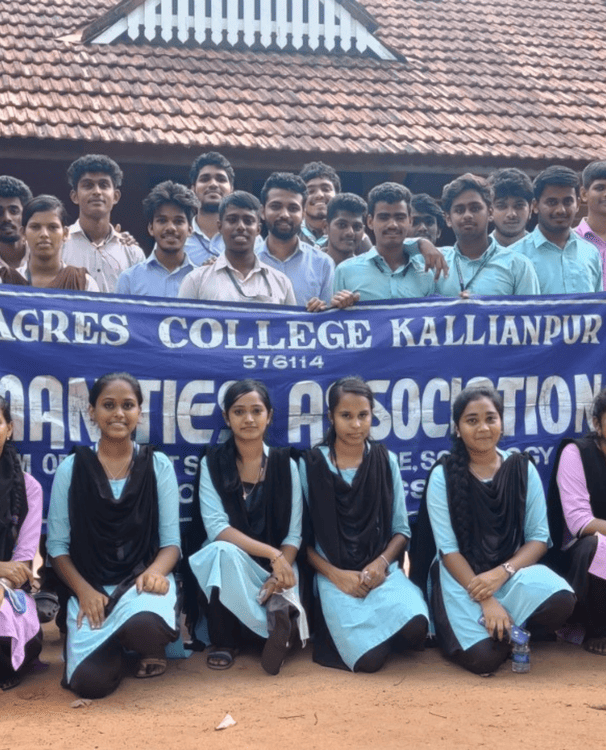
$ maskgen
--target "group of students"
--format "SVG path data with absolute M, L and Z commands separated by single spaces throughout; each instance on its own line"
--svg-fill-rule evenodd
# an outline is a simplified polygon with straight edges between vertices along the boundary
M 102 435 L 94 449 L 78 445 L 58 467 L 51 492 L 47 547 L 51 564 L 65 587 L 65 670 L 62 684 L 84 697 L 100 698 L 114 691 L 124 674 L 127 651 L 138 654 L 137 678 L 157 677 L 166 671 L 166 646 L 178 639 L 182 611 L 190 628 L 192 647 L 210 642 L 206 660 L 209 669 L 229 669 L 243 644 L 258 644 L 264 671 L 277 675 L 291 647 L 313 636 L 313 659 L 320 664 L 364 673 L 379 670 L 392 650 L 422 649 L 430 633 L 448 658 L 477 674 L 492 673 L 510 654 L 509 634 L 514 623 L 539 637 L 575 622 L 582 629 L 587 650 L 606 655 L 605 565 L 606 389 L 594 400 L 593 431 L 583 440 L 565 440 L 555 466 L 550 495 L 551 525 L 556 544 L 553 568 L 539 563 L 551 545 L 547 507 L 539 475 L 528 455 L 499 449 L 504 405 L 495 389 L 477 385 L 464 389 L 453 402 L 453 449 L 431 469 L 410 548 L 410 578 L 403 573 L 403 556 L 412 537 L 397 458 L 370 438 L 374 401 L 370 386 L 358 377 L 345 377 L 332 384 L 328 396 L 329 431 L 320 445 L 302 452 L 267 446 L 264 436 L 274 413 L 266 386 L 257 380 L 236 381 L 225 392 L 223 416 L 231 434 L 225 442 L 205 448 L 200 459 L 192 521 L 182 541 L 179 526 L 179 493 L 172 463 L 162 452 L 132 441 L 144 398 L 138 381 L 126 372 L 100 376 L 89 392 L 89 413 Z M 34 600 L 25 592 L 34 582 L 31 565 L 40 535 L 42 500 L 39 482 L 23 472 L 11 436 L 13 427 L 7 402 L 0 399 L 0 688 L 14 688 L 42 650 L 42 637 Z
M 438 296 L 567 294 L 603 291 L 606 267 L 606 162 L 593 162 L 581 175 L 566 167 L 550 166 L 533 180 L 516 168 L 496 170 L 488 180 L 467 173 L 444 186 L 440 205 L 425 193 L 414 197 L 406 186 L 388 181 L 371 189 L 367 202 L 353 193 L 342 193 L 340 179 L 333 168 L 319 161 L 306 164 L 300 173 L 272 172 L 261 189 L 260 198 L 234 188 L 235 172 L 227 159 L 216 151 L 202 154 L 192 163 L 188 187 L 168 180 L 155 186 L 142 204 L 154 248 L 147 259 L 134 239 L 111 224 L 111 212 L 120 197 L 122 170 L 113 160 L 100 154 L 79 157 L 67 170 L 72 200 L 79 210 L 78 222 L 68 227 L 64 205 L 52 195 L 33 198 L 28 187 L 13 177 L 0 177 L 0 279 L 6 283 L 134 295 L 297 305 L 314 312 L 367 300 Z M 447 224 L 454 233 L 455 245 L 437 249 L 440 234 Z M 588 217 L 573 231 L 581 197 L 588 205 Z M 526 229 L 533 212 L 538 222 L 531 233 Z

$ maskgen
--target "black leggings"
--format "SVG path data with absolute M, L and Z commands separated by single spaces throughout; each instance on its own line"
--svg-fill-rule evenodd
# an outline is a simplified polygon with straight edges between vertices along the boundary
M 511 645 L 508 640 L 500 641 L 488 637 L 464 651 L 460 649 L 454 652 L 450 657 L 454 662 L 476 674 L 483 674 L 493 672 L 506 660 L 511 650 Z M 547 631 L 553 632 L 563 625 L 572 613 L 575 605 L 575 595 L 568 591 L 558 591 L 542 603 L 530 616 L 527 623 L 528 629 L 538 626 Z
M 0 637 L 0 680 L 2 680 L 24 670 L 30 662 L 38 656 L 41 652 L 43 639 L 41 628 L 36 635 L 26 643 L 24 650 L 24 659 L 18 671 L 13 669 L 11 657 L 12 643 L 12 639 L 8 637 Z
M 151 612 L 141 612 L 128 619 L 121 628 L 78 665 L 71 677 L 69 688 L 82 697 L 95 699 L 107 696 L 117 688 L 123 676 L 125 650 L 135 651 L 143 658 L 165 658 L 165 645 L 175 640 L 176 632 L 169 627 L 159 615 Z
M 371 673 L 380 670 L 383 666 L 389 654 L 395 646 L 399 650 L 403 648 L 412 649 L 417 649 L 421 647 L 427 635 L 428 623 L 427 618 L 423 615 L 416 615 L 399 631 L 387 641 L 373 648 L 360 657 L 354 665 L 353 671 Z

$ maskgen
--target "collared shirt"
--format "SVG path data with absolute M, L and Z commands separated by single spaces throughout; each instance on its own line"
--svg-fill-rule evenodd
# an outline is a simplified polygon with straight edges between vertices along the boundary
M 197 268 L 186 276 L 179 290 L 179 298 L 215 301 L 247 302 L 263 302 L 275 304 L 297 305 L 291 282 L 285 275 L 267 266 L 256 255 L 254 267 L 245 275 L 233 267 L 223 252 L 215 263 Z
M 262 262 L 286 275 L 292 283 L 296 299 L 296 303 L 301 306 L 306 306 L 310 298 L 317 297 L 329 305 L 332 295 L 335 266 L 334 261 L 323 251 L 304 242 L 297 238 L 297 245 L 294 252 L 287 258 L 282 261 L 271 254 L 265 241 L 262 248 L 258 251 L 258 257 Z
M 570 294 L 603 291 L 603 279 L 601 259 L 595 246 L 581 238 L 577 233 L 571 230 L 569 237 L 563 249 L 548 240 L 537 226 L 532 232 L 510 247 L 511 250 L 521 253 L 530 259 L 534 266 L 539 280 L 541 294 Z
M 181 283 L 186 275 L 196 268 L 186 253 L 181 265 L 170 272 L 158 259 L 156 253 L 156 246 L 153 251 L 147 259 L 123 271 L 118 279 L 115 292 L 121 294 L 177 298 Z
M 86 275 L 86 283 L 84 291 L 91 292 L 100 292 L 99 288 L 96 282 L 92 276 L 87 272 Z M 31 277 L 31 273 L 28 265 L 22 275 L 24 275 L 30 285 L 32 284 Z M 60 270 L 62 270 L 68 266 L 63 259 L 60 265 Z
M 436 284 L 436 294 L 446 297 L 457 297 L 463 289 L 475 295 L 493 295 L 512 296 L 540 294 L 540 287 L 536 272 L 530 260 L 523 255 L 500 245 L 494 239 L 486 250 L 479 258 L 471 259 L 460 252 L 458 245 L 440 248 L 450 269 L 448 279 L 441 275 Z
M 606 241 L 604 240 L 593 231 L 585 219 L 583 219 L 574 231 L 578 233 L 581 237 L 595 246 L 599 252 L 602 264 L 604 289 L 606 290 Z
M 424 270 L 425 262 L 421 255 L 410 255 L 407 263 L 393 271 L 373 246 L 369 251 L 339 264 L 335 270 L 334 292 L 346 289 L 360 294 L 361 301 L 425 297 L 433 294 L 435 289 L 433 272 Z
M 63 247 L 63 260 L 69 265 L 86 268 L 88 272 L 96 281 L 101 292 L 114 292 L 118 278 L 123 270 L 145 260 L 145 255 L 142 249 L 136 245 L 127 246 L 121 242 L 120 236 L 112 225 L 108 237 L 100 247 L 96 246 L 87 238 L 78 221 L 69 228 L 69 236 Z
M 305 221 L 303 221 L 299 233 L 300 238 L 306 243 L 324 250 L 327 246 L 328 242 L 328 237 L 325 233 L 319 237 L 316 236 L 310 227 L 308 227 Z

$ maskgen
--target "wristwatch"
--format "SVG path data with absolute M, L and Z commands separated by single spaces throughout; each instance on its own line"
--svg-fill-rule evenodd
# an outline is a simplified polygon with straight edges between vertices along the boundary
M 509 578 L 510 578 L 517 572 L 515 568 L 508 562 L 506 562 L 501 565 L 505 570 L 508 574 Z

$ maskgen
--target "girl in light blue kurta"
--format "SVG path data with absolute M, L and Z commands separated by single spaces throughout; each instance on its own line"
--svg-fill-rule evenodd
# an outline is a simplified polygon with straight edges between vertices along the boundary
M 380 669 L 394 644 L 414 649 L 421 647 L 427 632 L 428 612 L 420 590 L 406 578 L 399 562 L 410 534 L 401 479 L 396 457 L 379 444 L 367 442 L 372 421 L 373 395 L 368 385 L 357 377 L 338 380 L 329 391 L 329 416 L 331 427 L 324 444 L 306 453 L 300 465 L 302 482 L 309 509 L 315 544 L 308 547 L 308 560 L 317 573 L 317 590 L 320 605 L 316 607 L 314 660 L 324 665 L 368 672 Z
M 429 477 L 426 496 L 427 510 L 438 555 L 432 567 L 431 582 L 432 611 L 438 641 L 447 656 L 471 671 L 482 674 L 493 672 L 510 653 L 508 632 L 512 624 L 538 626 L 552 632 L 562 625 L 572 611 L 575 599 L 570 586 L 559 576 L 537 562 L 545 553 L 550 542 L 543 489 L 537 471 L 526 455 L 498 450 L 497 445 L 502 433 L 502 401 L 495 389 L 482 386 L 466 388 L 457 398 L 452 409 L 456 432 L 453 452 L 435 466 Z M 427 550 L 429 540 L 423 537 L 423 509 L 419 517 L 419 544 Z
M 272 415 L 271 403 L 265 386 L 257 380 L 245 380 L 234 383 L 225 393 L 224 416 L 233 433 L 226 443 L 211 448 L 201 460 L 199 493 L 201 517 L 208 540 L 201 549 L 189 558 L 189 565 L 208 601 L 207 611 L 209 636 L 213 646 L 207 658 L 209 669 L 225 669 L 231 666 L 248 630 L 265 640 L 261 659 L 262 666 L 269 674 L 277 674 L 293 641 L 294 631 L 297 625 L 302 642 L 307 638 L 307 623 L 298 595 L 297 571 L 294 561 L 301 542 L 302 499 L 298 470 L 287 449 L 269 449 L 262 440 Z
M 98 424 L 101 434 L 96 452 L 80 446 L 58 467 L 52 489 L 48 523 L 48 551 L 56 571 L 74 594 L 69 600 L 67 614 L 66 666 L 63 684 L 84 697 L 99 698 L 113 691 L 121 681 L 124 649 L 135 651 L 141 656 L 136 677 L 154 677 L 166 670 L 165 646 L 176 639 L 176 590 L 172 571 L 180 555 L 178 486 L 172 465 L 168 458 L 147 446 L 136 446 L 131 437 L 141 413 L 142 393 L 138 382 L 127 373 L 111 373 L 96 381 L 89 395 L 91 419 Z

